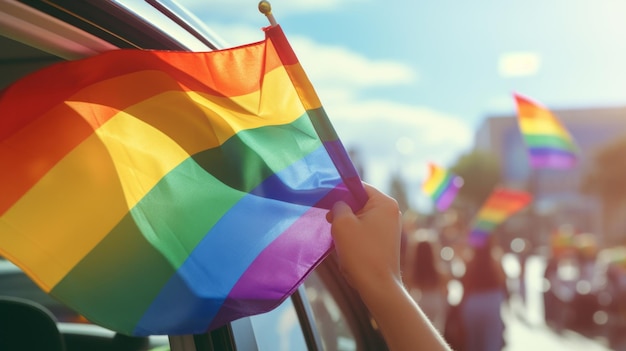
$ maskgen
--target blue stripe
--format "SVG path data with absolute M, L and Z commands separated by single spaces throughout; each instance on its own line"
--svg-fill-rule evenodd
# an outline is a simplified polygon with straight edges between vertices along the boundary
M 575 153 L 571 151 L 567 150 L 559 150 L 551 148 L 541 147 L 531 147 L 530 152 L 533 157 L 555 156 L 570 157 L 575 157 Z
M 324 195 L 339 184 L 341 180 L 336 168 L 333 164 L 326 151 L 324 146 L 320 145 L 320 147 L 305 157 L 305 159 L 293 164 L 285 170 L 275 174 L 270 177 L 250 192 L 251 194 L 290 203 L 304 205 L 311 207 L 318 203 L 320 198 L 320 189 L 324 189 Z M 323 164 L 323 168 L 319 167 Z

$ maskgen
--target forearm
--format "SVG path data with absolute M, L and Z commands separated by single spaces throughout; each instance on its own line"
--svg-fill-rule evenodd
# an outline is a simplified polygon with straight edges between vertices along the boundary
M 402 284 L 400 270 L 400 249 L 401 215 L 396 201 L 366 184 L 369 199 L 366 205 L 355 215 L 346 203 L 340 202 L 334 205 L 327 218 L 332 225 L 331 230 L 341 269 L 345 277 L 358 292 L 382 331 L 390 351 L 417 350 L 450 351 L 450 349 L 407 292 Z
M 379 326 L 386 341 L 390 351 L 418 350 L 451 351 L 449 347 L 405 289 L 400 281 L 391 280 L 387 282 L 379 281 L 375 288 L 363 289 L 367 293 L 362 293 L 361 297 Z

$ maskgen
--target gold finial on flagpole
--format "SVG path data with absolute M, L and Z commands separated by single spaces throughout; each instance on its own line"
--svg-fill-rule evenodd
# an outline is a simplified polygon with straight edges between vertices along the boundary
M 271 11 L 271 4 L 267 1 L 263 0 L 259 2 L 258 7 L 259 11 L 265 15 L 268 19 L 270 23 L 271 26 L 273 27 L 277 25 L 277 23 Z

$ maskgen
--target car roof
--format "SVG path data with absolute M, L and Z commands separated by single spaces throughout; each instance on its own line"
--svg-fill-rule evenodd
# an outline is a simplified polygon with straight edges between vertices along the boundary
M 130 48 L 199 51 L 208 51 L 225 47 L 224 41 L 206 27 L 188 11 L 169 0 L 131 1 L 123 0 L 81 2 L 61 0 L 51 0 L 46 2 L 18 1 L 0 1 L 0 90 L 11 82 L 29 72 L 57 61 L 83 58 L 106 51 L 121 48 Z

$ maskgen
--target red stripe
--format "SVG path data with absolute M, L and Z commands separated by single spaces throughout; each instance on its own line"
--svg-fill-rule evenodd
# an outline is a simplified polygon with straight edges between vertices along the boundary
M 183 90 L 203 91 L 224 96 L 237 96 L 260 90 L 260 81 L 250 77 L 259 77 L 281 65 L 279 59 L 270 55 L 264 59 L 265 49 L 265 41 L 232 49 L 205 53 L 132 50 L 117 50 L 81 60 L 59 63 L 27 76 L 7 88 L 0 102 L 0 109 L 2 117 L 0 121 L 0 141 L 50 109 L 85 88 L 108 79 L 146 70 L 156 70 L 165 72 L 179 82 Z M 91 96 L 94 102 L 122 109 L 127 106 L 128 100 L 137 101 L 145 94 L 139 91 L 131 96 L 121 96 L 110 91 L 103 94 Z M 143 82 L 145 89 L 151 91 L 150 82 Z
M 281 27 L 278 25 L 276 26 L 264 28 L 266 35 L 271 41 L 282 60 L 284 66 L 298 64 L 299 62 L 295 53 L 292 49 L 290 44 L 283 32 Z

